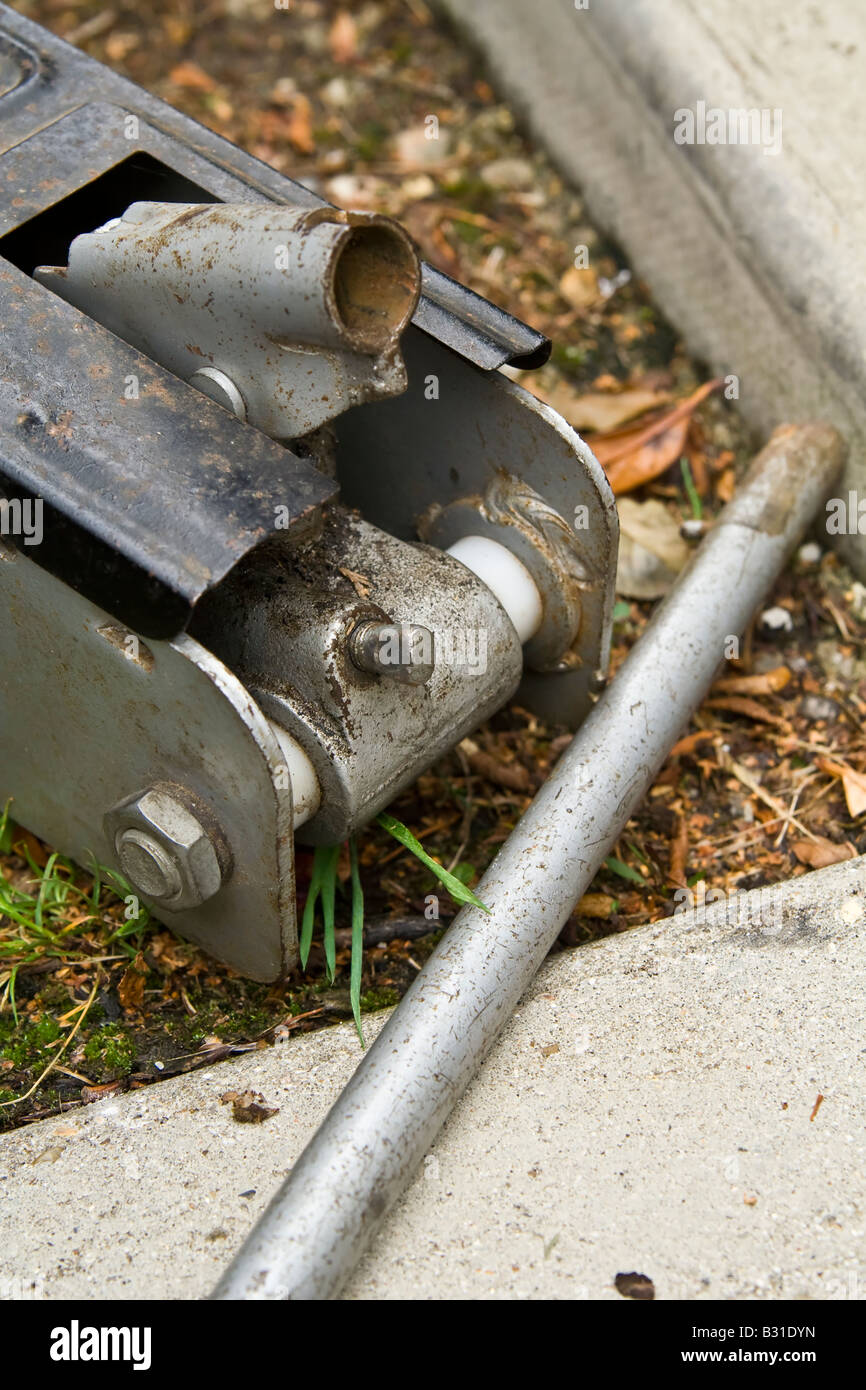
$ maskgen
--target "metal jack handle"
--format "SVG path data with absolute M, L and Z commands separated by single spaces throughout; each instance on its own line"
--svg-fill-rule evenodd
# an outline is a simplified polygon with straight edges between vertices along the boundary
M 843 440 L 830 425 L 816 423 L 778 428 L 746 479 L 505 844 L 477 889 L 492 915 L 464 906 L 239 1252 L 212 1296 L 218 1299 L 326 1299 L 336 1295 L 413 1173 L 517 1004 L 577 902 L 645 793 L 721 665 L 726 639 L 743 630 L 837 478 L 846 452 Z

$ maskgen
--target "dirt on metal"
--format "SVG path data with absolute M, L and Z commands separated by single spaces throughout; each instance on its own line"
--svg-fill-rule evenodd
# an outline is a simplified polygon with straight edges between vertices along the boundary
M 401 219 L 428 261 L 553 337 L 554 359 L 527 382 L 618 464 L 636 495 L 659 500 L 676 521 L 713 518 L 729 498 L 753 448 L 731 393 L 718 388 L 672 422 L 669 416 L 707 380 L 615 247 L 593 226 L 579 193 L 567 187 L 544 155 L 529 145 L 477 58 L 418 0 L 372 0 L 352 15 L 330 0 L 296 0 L 288 13 L 216 0 L 203 11 L 161 0 L 144 9 L 124 0 L 108 14 L 95 0 L 17 0 L 19 9 L 338 205 L 374 209 Z M 562 949 L 664 917 L 689 900 L 762 886 L 866 851 L 866 619 L 866 590 L 816 535 L 816 544 L 802 548 L 767 602 L 788 618 L 756 622 L 680 741 L 559 939 Z M 0 1102 L 25 1094 L 62 1043 L 97 981 L 95 1000 L 59 1064 L 25 1102 L 0 1109 L 0 1126 L 19 1124 L 201 1065 L 349 1016 L 349 859 L 345 850 L 339 864 L 337 978 L 328 986 L 321 947 L 314 943 L 307 972 L 274 987 L 245 982 L 154 923 L 128 939 L 129 951 L 105 952 L 105 940 L 123 919 L 124 903 L 110 894 L 81 922 L 71 912 L 60 952 L 44 951 L 8 918 L 0 916 L 0 981 L 26 955 L 17 976 L 17 1024 L 7 1004 L 0 1016 Z M 424 774 L 391 808 L 433 855 L 471 884 L 477 880 L 572 737 L 511 705 Z M 375 824 L 361 838 L 360 857 L 368 915 L 362 1002 L 368 1010 L 393 1004 L 405 991 L 457 908 L 424 868 Z M 0 862 L 6 884 L 33 891 L 51 852 L 24 831 L 12 830 Z M 614 614 L 614 671 L 647 624 L 653 604 L 620 598 Z M 310 877 L 312 853 L 299 847 L 296 868 L 301 909 Z

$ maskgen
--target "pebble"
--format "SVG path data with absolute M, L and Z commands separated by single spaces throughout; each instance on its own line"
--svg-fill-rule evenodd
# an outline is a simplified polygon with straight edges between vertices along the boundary
M 347 173 L 338 175 L 328 180 L 325 187 L 328 198 L 339 206 L 350 208 L 374 208 L 379 198 L 381 185 L 379 180 L 370 176 L 356 175 Z
M 401 191 L 406 198 L 412 201 L 417 201 L 431 196 L 436 190 L 436 186 L 432 178 L 427 173 L 422 173 L 405 180 L 401 185 Z
M 427 165 L 433 167 L 449 157 L 452 146 L 452 140 L 448 131 L 440 124 L 437 138 L 429 138 L 427 128 L 424 124 L 411 127 L 399 133 L 393 141 L 394 156 L 399 164 L 408 168 Z
M 833 721 L 837 716 L 840 708 L 834 701 L 822 696 L 808 695 L 802 701 L 800 707 L 801 714 L 812 720 L 820 720 Z
M 343 76 L 337 76 L 332 79 L 322 88 L 321 93 L 323 100 L 329 105 L 336 108 L 344 108 L 352 102 L 353 94 L 349 84 Z
M 534 183 L 536 175 L 533 166 L 528 160 L 517 157 L 505 157 L 493 161 L 483 166 L 480 172 L 483 182 L 493 189 L 520 189 L 529 187 Z
M 823 553 L 822 547 L 815 541 L 810 541 L 803 544 L 798 551 L 798 559 L 803 565 L 810 566 L 815 566 L 819 564 Z
M 793 619 L 789 611 L 777 605 L 763 611 L 758 624 L 766 636 L 780 636 L 793 631 Z

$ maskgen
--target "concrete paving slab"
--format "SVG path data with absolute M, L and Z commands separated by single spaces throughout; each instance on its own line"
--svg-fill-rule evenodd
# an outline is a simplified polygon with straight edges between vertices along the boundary
M 615 1275 L 635 1271 L 648 1275 L 661 1298 L 863 1298 L 866 1294 L 866 1134 L 862 1119 L 866 1052 L 866 857 L 657 923 L 550 959 L 347 1290 L 348 1299 L 616 1299 Z M 347 1024 L 21 1129 L 0 1139 L 0 1292 L 38 1282 L 47 1298 L 198 1298 L 205 1295 L 353 1070 L 359 1056 L 353 1029 Z M 280 1112 L 259 1125 L 236 1123 L 222 1093 L 258 1089 Z M 371 1037 L 382 1020 L 366 1020 Z
M 440 0 L 441 5 L 474 40 L 530 131 L 584 194 L 593 217 L 617 239 L 695 354 L 739 381 L 740 405 L 764 436 L 781 420 L 825 416 L 850 439 L 851 459 L 841 492 L 847 530 L 834 541 L 862 576 L 866 573 L 866 274 L 862 250 L 866 237 L 866 109 L 861 94 L 866 35 L 866 8 L 852 0 L 833 0 L 821 5 L 793 5 L 784 0 L 578 0 L 472 0 Z M 755 111 L 760 118 L 754 143 L 730 143 L 728 112 Z M 693 112 L 695 143 L 676 143 L 675 133 L 688 134 L 684 110 Z M 722 129 L 708 115 L 725 112 L 724 143 L 714 143 Z

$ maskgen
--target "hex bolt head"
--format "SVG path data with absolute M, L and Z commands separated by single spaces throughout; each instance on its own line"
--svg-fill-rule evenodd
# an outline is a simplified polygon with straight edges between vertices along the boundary
M 105 834 L 114 846 L 121 869 L 133 888 L 157 906 L 167 911 L 178 912 L 201 906 L 217 893 L 231 872 L 231 854 L 222 832 L 205 805 L 187 789 L 171 784 L 159 784 L 123 800 L 104 817 Z
M 116 851 L 124 876 L 146 896 L 155 900 L 169 901 L 180 896 L 183 888 L 183 882 L 178 866 L 156 838 L 143 830 L 129 828 L 118 832 L 115 842 Z
M 434 635 L 431 630 L 419 624 L 405 623 L 388 623 L 372 620 L 358 623 L 348 635 L 348 652 L 352 663 L 360 670 L 368 674 L 382 676 L 407 685 L 422 685 L 427 683 L 433 674 L 435 662 Z

